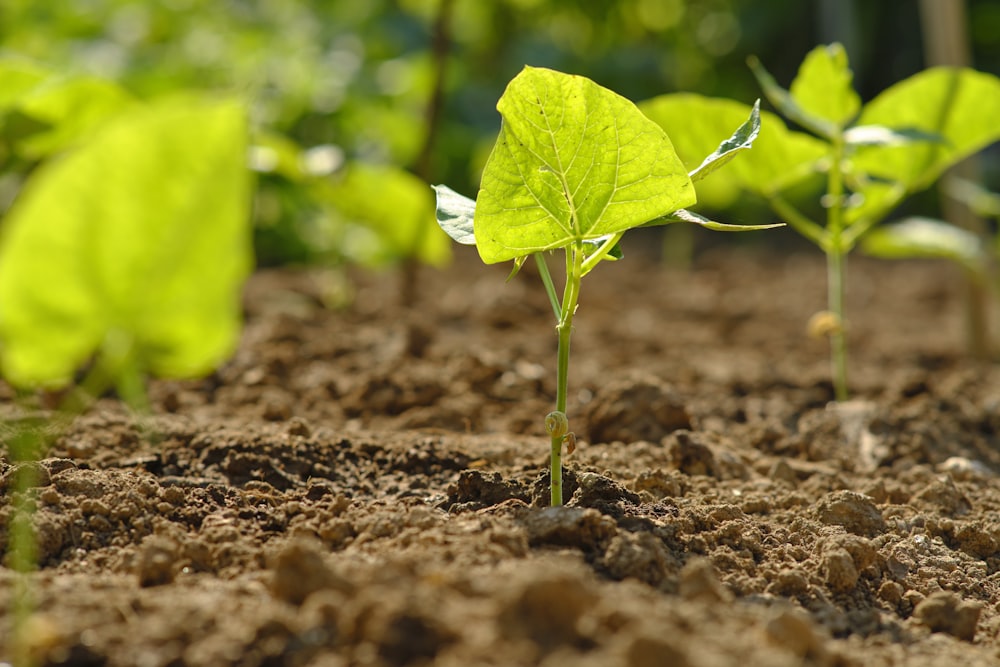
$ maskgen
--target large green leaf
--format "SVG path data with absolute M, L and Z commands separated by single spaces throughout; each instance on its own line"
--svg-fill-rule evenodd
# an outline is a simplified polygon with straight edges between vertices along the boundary
M 856 167 L 878 177 L 902 183 L 911 192 L 929 186 L 948 167 L 1000 139 L 1000 79 L 992 75 L 965 68 L 941 68 L 924 71 L 890 87 L 864 107 L 858 124 L 886 126 L 895 130 L 940 137 L 939 141 L 913 142 L 899 145 L 864 147 L 858 149 L 853 161 Z
M 706 185 L 722 184 L 722 189 L 755 191 L 766 196 L 779 191 L 815 173 L 818 163 L 829 151 L 826 143 L 805 133 L 790 131 L 777 115 L 767 112 L 760 112 L 760 129 L 751 150 L 744 152 L 724 168 L 712 173 L 704 181 Z M 680 93 L 660 96 L 641 103 L 639 108 L 672 137 L 674 146 L 687 168 L 696 170 L 705 155 L 713 151 L 732 129 L 744 121 L 754 110 L 748 105 L 726 99 L 705 97 L 693 94 Z M 712 205 L 716 201 L 706 201 L 699 184 L 700 199 Z
M 694 188 L 667 135 L 629 101 L 587 79 L 550 70 L 527 67 L 511 81 L 497 106 L 503 118 L 500 134 L 485 167 L 476 207 L 474 224 L 477 247 L 484 262 L 494 263 L 623 231 L 696 202 Z
M 211 370 L 234 350 L 240 327 L 240 291 L 252 263 L 248 215 L 250 180 L 246 164 L 246 121 L 243 106 L 233 102 L 205 102 L 186 98 L 167 100 L 114 118 L 90 142 L 36 171 L 12 208 L 0 236 L 0 357 L 4 376 L 17 385 L 61 386 L 70 381 L 75 370 L 97 351 L 120 355 L 122 348 L 130 348 L 133 364 L 157 375 L 177 377 L 201 375 Z
M 853 74 L 849 67 L 846 51 L 840 43 L 834 43 L 829 45 L 819 46 L 810 51 L 801 64 L 797 75 L 790 87 L 790 94 L 802 111 L 811 117 L 823 119 L 842 128 L 855 118 L 861 107 L 861 100 L 853 86 Z

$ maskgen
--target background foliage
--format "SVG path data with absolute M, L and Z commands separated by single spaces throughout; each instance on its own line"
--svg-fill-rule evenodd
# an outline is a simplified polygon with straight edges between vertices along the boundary
M 780 82 L 789 82 L 806 52 L 816 44 L 837 40 L 845 44 L 863 100 L 924 67 L 918 7 L 914 0 L 812 0 L 785 4 L 759 0 L 502 0 L 324 0 L 83 0 L 71 3 L 7 0 L 0 11 L 0 48 L 68 72 L 93 74 L 116 81 L 143 100 L 180 88 L 235 92 L 252 101 L 251 118 L 259 144 L 287 148 L 287 159 L 306 167 L 295 171 L 263 169 L 256 208 L 258 262 L 267 263 L 344 258 L 380 262 L 387 259 L 350 226 L 356 206 L 339 210 L 327 185 L 344 164 L 389 165 L 420 172 L 427 181 L 448 183 L 474 196 L 480 172 L 500 122 L 494 107 L 506 84 L 526 63 L 585 75 L 635 101 L 682 90 L 752 103 L 761 94 L 745 63 L 755 53 Z M 995 73 L 1000 67 L 1000 8 L 988 0 L 969 1 L 970 33 L 975 67 Z M 434 49 L 435 23 L 443 10 L 448 14 L 450 54 L 447 64 L 440 128 L 428 164 L 420 165 L 422 148 L 427 139 L 427 108 L 436 75 Z M 17 191 L 25 165 L 13 165 L 0 147 L 0 206 L 5 208 Z M 431 249 L 425 261 L 444 261 L 444 251 Z M 740 214 L 748 221 L 765 213 L 761 209 Z M 930 194 L 915 205 L 934 206 Z

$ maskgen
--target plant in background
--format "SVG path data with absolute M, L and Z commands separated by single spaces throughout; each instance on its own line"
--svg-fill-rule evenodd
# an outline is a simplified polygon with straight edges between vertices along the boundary
M 42 161 L 30 174 L 4 219 L 0 239 L 0 374 L 20 390 L 71 388 L 59 412 L 42 421 L 27 419 L 9 425 L 3 441 L 11 468 L 6 490 L 13 511 L 2 535 L 8 565 L 17 573 L 13 602 L 15 664 L 30 664 L 27 623 L 32 607 L 27 575 L 37 564 L 31 521 L 37 462 L 59 427 L 110 388 L 135 408 L 146 408 L 145 376 L 193 377 L 209 373 L 233 352 L 239 336 L 242 286 L 252 266 L 249 208 L 251 180 L 247 164 L 247 121 L 243 103 L 178 96 L 142 105 L 111 84 L 91 80 L 49 79 L 41 72 L 0 63 L 0 81 L 21 83 L 0 95 L 0 129 L 8 141 L 8 154 Z M 78 105 L 82 90 L 101 95 L 84 94 L 90 105 Z M 79 371 L 84 370 L 81 386 L 72 386 Z
M 960 267 L 972 283 L 985 289 L 990 288 L 992 261 L 1000 256 L 1000 236 L 990 240 L 968 230 L 940 219 L 912 216 L 874 229 L 863 238 L 861 248 L 866 254 L 885 259 L 901 259 L 924 258 L 949 260 Z M 944 178 L 944 188 L 949 195 L 968 206 L 974 214 L 983 218 L 1000 219 L 1000 196 L 976 184 L 957 177 Z
M 825 252 L 828 270 L 828 309 L 813 320 L 823 324 L 831 342 L 831 362 L 835 399 L 843 402 L 849 397 L 845 305 L 846 257 L 866 233 L 910 194 L 930 186 L 945 169 L 1000 138 L 1000 78 L 965 68 L 932 68 L 895 84 L 864 106 L 852 86 L 853 76 L 842 46 L 819 46 L 806 56 L 789 90 L 781 88 L 755 58 L 749 62 L 767 97 L 783 116 L 808 132 L 789 130 L 777 117 L 765 118 L 765 128 L 750 155 L 716 178 L 712 188 L 740 189 L 761 195 L 787 223 Z M 707 130 L 722 127 L 747 109 L 736 102 L 687 95 L 666 95 L 641 104 L 642 110 L 675 138 L 678 154 L 691 161 L 710 144 Z M 692 132 L 682 132 L 693 122 Z
M 717 224 L 685 209 L 696 202 L 694 183 L 748 148 L 760 130 L 756 107 L 735 133 L 689 174 L 677 155 L 668 136 L 629 101 L 583 77 L 527 66 L 509 85 L 496 106 L 502 117 L 501 131 L 485 167 L 476 201 L 437 185 L 439 225 L 458 243 L 474 244 L 485 264 L 514 261 L 512 278 L 530 255 L 535 259 L 554 312 L 558 337 L 556 409 L 545 417 L 545 428 L 551 438 L 550 476 L 551 505 L 562 505 L 562 444 L 572 450 L 576 443 L 567 418 L 567 382 L 573 319 L 577 309 L 582 279 L 602 261 L 621 258 L 619 243 L 626 231 L 638 227 L 686 221 L 726 232 L 763 228 Z M 565 252 L 565 281 L 561 299 L 550 275 L 544 252 L 558 250 Z

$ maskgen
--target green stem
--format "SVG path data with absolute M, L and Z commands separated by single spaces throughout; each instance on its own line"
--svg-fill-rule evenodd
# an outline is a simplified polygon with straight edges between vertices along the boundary
M 570 345 L 573 318 L 578 304 L 583 268 L 584 251 L 582 242 L 578 242 L 566 249 L 566 282 L 557 325 L 558 342 L 557 365 L 556 411 L 565 415 L 567 406 Z M 561 456 L 565 430 L 551 430 L 550 484 L 551 506 L 559 506 L 563 505 Z
M 9 527 L 8 562 L 15 576 L 11 602 L 13 619 L 12 638 L 12 656 L 14 665 L 29 665 L 31 660 L 29 649 L 28 623 L 35 607 L 30 576 L 37 567 L 37 545 L 32 522 L 35 507 L 30 491 L 38 485 L 38 471 L 36 462 L 40 457 L 44 438 L 39 425 L 26 424 L 10 439 L 10 459 L 15 468 L 12 476 L 13 484 L 9 491 L 13 500 Z
M 846 255 L 842 235 L 844 224 L 844 185 L 841 167 L 844 147 L 842 138 L 838 136 L 832 140 L 831 163 L 828 174 L 827 211 L 827 231 L 829 243 L 826 250 L 828 277 L 828 310 L 836 316 L 836 326 L 830 335 L 831 353 L 831 367 L 835 398 L 839 402 L 846 401 L 848 397 L 847 356 L 845 325 L 845 289 Z
M 542 252 L 537 252 L 532 255 L 536 262 L 540 276 L 553 309 L 557 322 L 560 317 L 560 305 L 556 291 L 544 256 Z

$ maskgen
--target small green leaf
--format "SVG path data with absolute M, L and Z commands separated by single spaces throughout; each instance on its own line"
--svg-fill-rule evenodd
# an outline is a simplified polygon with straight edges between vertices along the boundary
M 814 115 L 805 110 L 790 93 L 779 85 L 756 57 L 751 56 L 747 62 L 767 98 L 784 117 L 819 136 L 828 139 L 835 137 L 837 133 L 836 125 L 823 117 Z
M 897 146 L 917 142 L 939 143 L 943 144 L 947 141 L 940 135 L 915 129 L 899 128 L 895 129 L 879 125 L 864 125 L 850 128 L 844 132 L 843 136 L 846 144 L 854 146 Z
M 436 218 L 439 225 L 453 240 L 464 245 L 475 245 L 474 225 L 475 201 L 456 192 L 444 184 L 432 186 L 436 194 L 437 207 Z
M 715 222 L 696 213 L 685 209 L 679 209 L 659 219 L 652 221 L 643 226 L 657 226 L 681 222 L 696 224 L 714 231 L 737 232 L 754 231 L 784 227 L 786 223 L 779 223 L 760 225 L 738 225 Z
M 759 134 L 761 125 L 760 119 L 759 100 L 757 100 L 754 105 L 747 121 L 743 124 L 711 154 L 694 170 L 689 175 L 692 181 L 698 181 L 725 164 L 741 152 L 750 148 Z
M 940 220 L 921 217 L 911 217 L 896 223 L 881 226 L 869 232 L 862 240 L 861 246 L 865 253 L 876 257 L 894 259 L 919 258 L 940 258 L 952 260 L 975 271 L 981 271 L 985 252 L 980 239 L 973 233 Z
M 234 351 L 240 329 L 241 287 L 252 266 L 249 218 L 250 180 L 246 164 L 247 128 L 243 105 L 233 102 L 204 102 L 185 98 L 168 100 L 117 116 L 102 127 L 94 139 L 34 172 L 6 217 L 0 242 L 0 362 L 5 378 L 19 386 L 62 386 L 71 381 L 74 371 L 100 349 L 115 354 L 127 349 L 128 365 L 165 377 L 191 377 L 209 372 Z
M 626 99 L 585 78 L 527 66 L 508 86 L 497 107 L 503 118 L 499 137 L 485 167 L 474 218 L 476 244 L 483 262 L 494 263 L 623 231 L 695 202 L 694 186 L 666 134 Z
M 853 74 L 849 67 L 847 53 L 842 44 L 834 43 L 829 45 L 816 47 L 805 57 L 790 88 L 790 94 L 798 107 L 807 117 L 820 119 L 840 128 L 847 126 L 857 115 L 861 107 L 861 100 L 853 86 Z
M 958 177 L 949 177 L 944 180 L 944 188 L 949 195 L 967 206 L 977 215 L 984 217 L 1000 218 L 1000 194 L 992 192 L 977 183 Z

